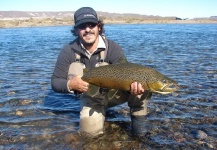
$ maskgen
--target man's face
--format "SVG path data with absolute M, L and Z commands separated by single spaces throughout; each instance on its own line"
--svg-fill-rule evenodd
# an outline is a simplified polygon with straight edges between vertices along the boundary
M 93 45 L 98 37 L 99 33 L 99 29 L 98 24 L 92 23 L 85 23 L 83 24 L 82 24 L 77 27 L 77 31 L 79 36 L 82 41 L 83 44 L 87 46 L 89 46 Z

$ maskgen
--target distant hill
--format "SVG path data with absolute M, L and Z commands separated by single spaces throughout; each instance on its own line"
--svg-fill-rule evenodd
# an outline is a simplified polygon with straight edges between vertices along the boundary
M 74 11 L 49 12 L 43 11 L 45 12 L 37 12 L 17 11 L 0 11 L 0 28 L 21 27 L 47 26 L 60 26 L 71 25 L 75 22 L 73 20 L 74 12 Z M 183 23 L 187 24 L 192 23 L 213 23 L 217 24 L 217 16 L 213 16 L 209 18 L 196 18 L 192 19 L 184 18 L 184 19 L 173 16 L 163 17 L 161 16 L 145 15 L 126 13 L 121 14 L 119 13 L 113 13 L 98 11 L 98 16 L 102 19 L 104 23 L 109 24 L 157 24 L 180 23 L 178 24 Z
M 41 12 L 36 12 L 18 11 L 0 11 L 0 19 L 2 20 L 13 19 L 17 19 L 40 18 L 72 18 L 74 14 L 74 11 L 69 11 L 51 12 L 45 12 L 47 11 Z M 163 18 L 176 19 L 176 17 L 167 17 L 155 16 L 149 15 L 151 16 L 146 15 L 134 14 L 126 13 L 122 14 L 116 13 L 110 13 L 106 12 L 98 11 L 98 16 L 104 18 L 128 18 L 126 17 L 135 18 L 139 18 L 137 19 L 146 18 Z
M 213 19 L 217 19 L 217 16 L 212 16 L 209 18 Z
M 73 18 L 74 12 L 76 11 L 68 11 L 50 12 L 46 11 L 40 12 L 19 11 L 0 11 L 0 20 L 20 19 L 39 18 Z M 118 13 L 113 13 L 98 11 L 98 16 L 104 18 L 115 18 L 113 19 L 121 18 L 125 18 L 144 19 L 158 19 L 181 20 L 185 20 L 189 18 L 179 18 L 175 16 L 167 16 L 167 17 L 148 15 L 144 15 L 128 13 L 122 13 L 124 14 Z M 212 16 L 208 18 L 200 18 L 201 19 L 217 19 L 217 16 Z M 194 19 L 198 19 L 198 18 L 194 18 Z
M 14 19 L 35 18 L 63 18 L 72 17 L 74 13 L 74 12 L 65 11 L 63 12 L 35 12 L 19 11 L 0 11 L 0 19 L 11 19 L 9 18 Z

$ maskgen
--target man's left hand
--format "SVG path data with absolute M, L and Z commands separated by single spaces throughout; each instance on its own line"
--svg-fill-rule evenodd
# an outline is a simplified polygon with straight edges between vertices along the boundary
M 131 88 L 130 93 L 133 95 L 140 95 L 144 93 L 145 92 L 145 88 L 144 90 L 142 86 L 141 83 L 135 82 L 134 82 L 131 84 Z

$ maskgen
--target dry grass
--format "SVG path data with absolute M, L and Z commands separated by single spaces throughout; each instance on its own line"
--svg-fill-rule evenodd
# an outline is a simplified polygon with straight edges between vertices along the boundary
M 217 24 L 217 20 L 204 19 L 198 20 L 184 20 L 166 19 L 154 19 L 146 18 L 148 19 L 129 18 L 103 18 L 104 22 L 104 23 L 109 24 L 203 24 L 201 23 L 208 24 Z M 44 18 L 38 19 L 29 18 L 31 19 L 19 20 L 0 20 L 0 28 L 22 27 L 44 26 L 57 26 L 72 25 L 73 23 L 73 19 L 71 18 Z

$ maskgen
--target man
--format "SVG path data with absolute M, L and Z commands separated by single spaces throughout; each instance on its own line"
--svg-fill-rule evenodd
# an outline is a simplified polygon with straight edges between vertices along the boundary
M 91 68 L 106 65 L 118 63 L 126 63 L 127 61 L 122 49 L 118 44 L 113 41 L 106 39 L 103 35 L 104 29 L 104 25 L 100 19 L 99 21 L 97 14 L 95 10 L 89 7 L 82 7 L 75 12 L 74 17 L 74 24 L 75 22 L 73 33 L 77 38 L 64 47 L 61 51 L 58 57 L 54 70 L 51 81 L 52 89 L 57 92 L 66 93 L 68 92 L 76 94 L 77 93 L 82 93 L 80 97 L 81 102 L 80 121 L 80 129 L 82 133 L 93 135 L 97 135 L 103 132 L 103 128 L 105 119 L 105 112 L 106 108 L 110 107 L 127 102 L 131 110 L 132 126 L 134 133 L 139 134 L 143 134 L 146 132 L 145 123 L 147 112 L 147 104 L 146 95 L 142 93 L 146 91 L 142 88 L 141 84 L 136 82 L 131 84 L 131 92 L 122 91 L 118 91 L 112 98 L 107 97 L 110 90 L 106 90 L 100 87 L 98 93 L 93 96 L 91 96 L 88 92 L 90 85 L 86 82 L 81 79 L 81 77 L 83 74 L 83 68 Z

